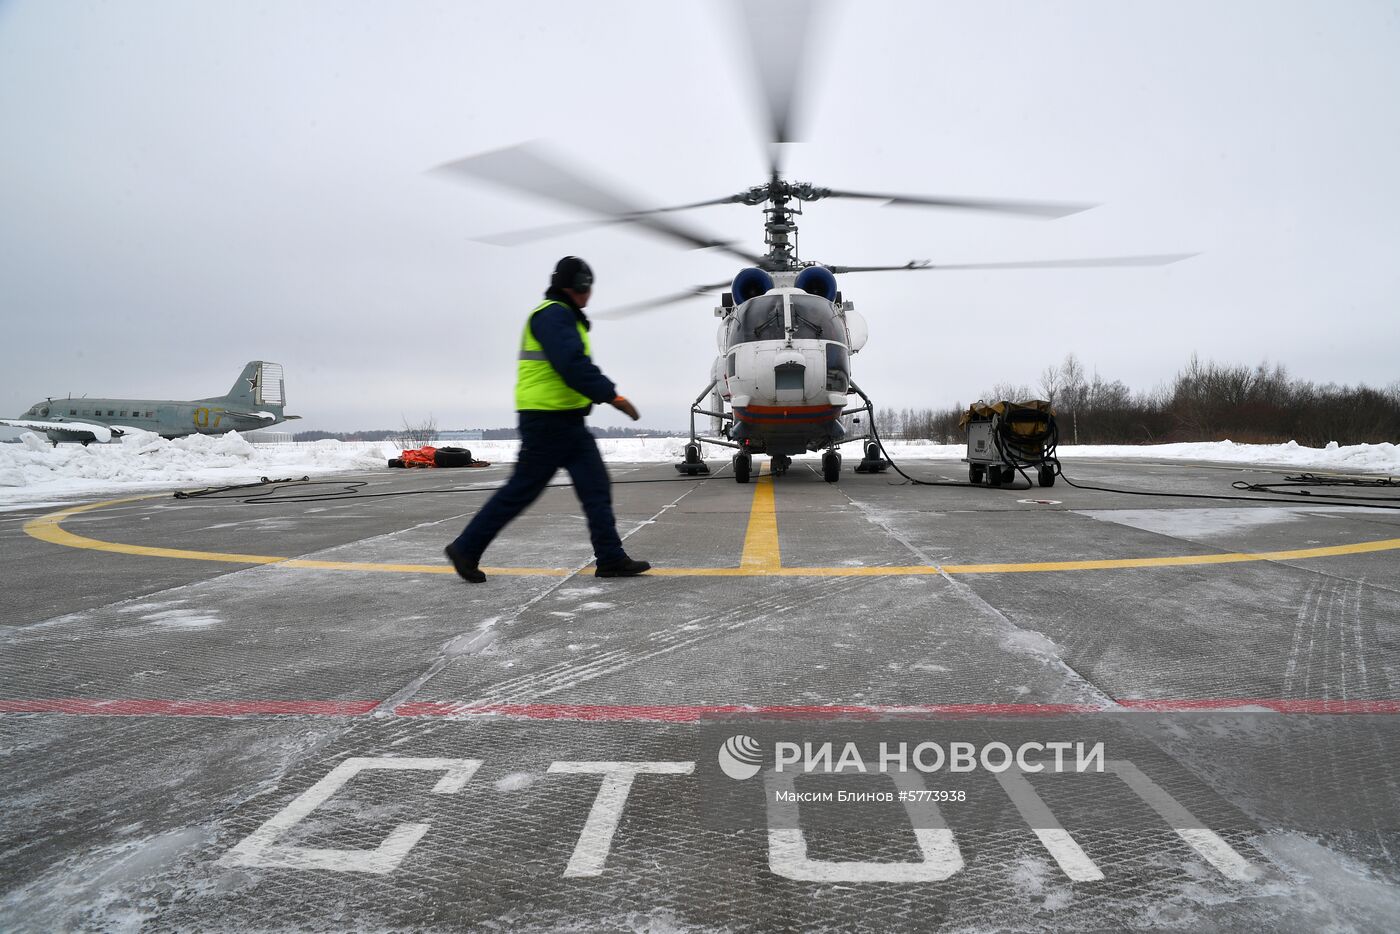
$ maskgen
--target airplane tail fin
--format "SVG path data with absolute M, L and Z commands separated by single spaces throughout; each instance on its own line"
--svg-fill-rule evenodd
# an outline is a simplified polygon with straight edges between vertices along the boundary
M 280 410 L 286 405 L 283 369 L 280 364 L 261 361 L 251 361 L 244 368 L 238 379 L 223 399 L 231 404 L 256 410 Z

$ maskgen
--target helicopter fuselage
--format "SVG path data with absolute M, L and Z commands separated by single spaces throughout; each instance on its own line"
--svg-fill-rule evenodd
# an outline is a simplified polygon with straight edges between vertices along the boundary
M 839 446 L 847 433 L 841 421 L 850 385 L 850 357 L 853 350 L 846 306 L 796 288 L 779 286 L 724 311 L 718 341 L 722 352 L 713 365 L 716 385 L 733 413 L 728 437 L 749 452 L 782 457 Z

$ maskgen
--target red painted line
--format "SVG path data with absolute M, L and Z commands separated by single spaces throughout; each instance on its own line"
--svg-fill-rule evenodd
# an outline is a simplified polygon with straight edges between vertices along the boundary
M 1051 715 L 1100 712 L 1108 708 L 1086 705 L 1058 704 L 954 704 L 897 706 L 873 705 L 588 705 L 521 703 L 411 702 L 395 708 L 394 715 L 406 717 L 461 717 L 498 716 L 523 719 L 619 722 L 691 722 L 736 717 L 828 720 L 880 719 L 937 715 L 958 717 Z
M 1179 699 L 1163 700 L 1141 699 L 1119 699 L 1117 705 L 1131 710 L 1149 712 L 1179 712 L 1225 710 L 1249 711 L 1261 708 L 1280 713 L 1303 714 L 1400 714 L 1400 700 L 1367 700 L 1211 698 L 1207 699 Z
M 1199 699 L 1124 699 L 1111 706 L 1076 704 L 980 703 L 913 705 L 592 705 L 549 703 L 487 703 L 428 701 L 404 703 L 393 710 L 396 717 L 494 717 L 549 721 L 691 723 L 732 718 L 758 719 L 863 720 L 939 717 L 1015 717 L 1134 712 L 1268 711 L 1285 714 L 1318 715 L 1400 715 L 1400 700 L 1269 699 L 1265 698 L 1203 698 Z M 197 701 L 188 700 L 59 698 L 28 700 L 0 700 L 0 714 L 46 714 L 162 717 L 314 716 L 353 717 L 368 715 L 378 707 L 378 701 L 259 700 Z
M 31 713 L 51 713 L 76 715 L 142 716 L 155 717 L 175 716 L 230 717 L 254 715 L 297 716 L 359 716 L 369 713 L 379 705 L 377 701 L 321 701 L 299 700 L 227 701 L 196 701 L 145 699 L 116 699 L 112 700 L 65 698 L 30 700 L 0 700 L 0 714 Z

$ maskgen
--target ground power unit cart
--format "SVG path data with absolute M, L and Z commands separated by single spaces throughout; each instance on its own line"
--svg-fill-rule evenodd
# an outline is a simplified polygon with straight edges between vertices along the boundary
M 960 428 L 966 429 L 967 454 L 963 461 L 969 464 L 969 481 L 975 484 L 985 483 L 994 487 L 1013 484 L 1018 470 L 1035 470 L 1040 487 L 1053 487 L 1058 465 L 1056 458 L 1057 430 L 1052 406 L 1046 401 L 1009 402 L 1005 400 L 989 404 L 981 401 L 972 404 L 960 419 Z

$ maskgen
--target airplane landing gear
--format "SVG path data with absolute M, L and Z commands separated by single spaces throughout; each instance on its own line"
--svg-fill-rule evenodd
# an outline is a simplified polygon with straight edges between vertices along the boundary
M 822 456 L 823 477 L 826 482 L 833 483 L 839 481 L 841 462 L 841 456 L 839 452 L 834 450 L 829 450 Z

